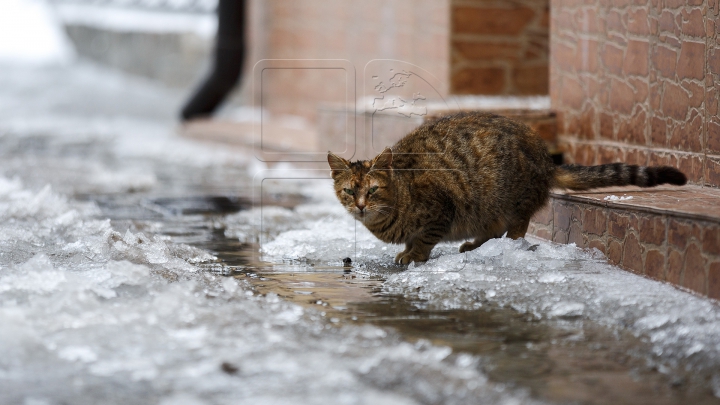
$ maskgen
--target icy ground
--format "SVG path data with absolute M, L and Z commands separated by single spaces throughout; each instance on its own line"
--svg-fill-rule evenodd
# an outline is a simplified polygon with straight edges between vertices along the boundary
M 487 382 L 472 356 L 451 354 L 449 348 L 403 342 L 394 332 L 370 326 L 332 326 L 320 314 L 280 300 L 275 295 L 255 296 L 247 284 L 201 271 L 197 264 L 213 259 L 208 253 L 153 232 L 159 226 L 150 220 L 116 229 L 93 200 L 99 196 L 184 196 L 243 190 L 250 183 L 250 173 L 263 166 L 228 150 L 178 138 L 174 133 L 175 118 L 181 94 L 89 66 L 78 65 L 61 68 L 0 68 L 0 326 L 0 404 L 107 404 L 148 403 L 171 404 L 302 403 L 392 404 L 419 403 L 533 403 L 525 393 Z
M 256 296 L 247 283 L 202 271 L 201 263 L 214 260 L 211 255 L 160 232 L 162 225 L 146 219 L 131 225 L 105 218 L 96 202 L 99 195 L 144 200 L 154 196 L 187 196 L 247 190 L 261 165 L 245 155 L 177 137 L 174 133 L 175 117 L 182 94 L 89 66 L 77 65 L 60 68 L 0 68 L 0 378 L 0 404 L 164 403 L 168 404 L 307 403 L 389 404 L 422 403 L 535 403 L 526 392 L 490 382 L 477 367 L 479 359 L 424 342 L 406 344 L 395 331 L 369 326 L 334 326 L 319 313 L 281 300 L 276 295 Z M 358 273 L 383 276 L 385 291 L 422 299 L 431 307 L 473 309 L 490 304 L 508 306 L 543 319 L 558 319 L 581 333 L 581 320 L 591 320 L 619 330 L 629 331 L 650 342 L 651 352 L 639 354 L 668 374 L 679 367 L 707 373 L 720 368 L 720 309 L 716 303 L 614 268 L 592 252 L 540 242 L 534 251 L 527 241 L 495 240 L 468 254 L 456 254 L 457 244 L 439 246 L 428 263 L 403 271 L 389 264 L 399 248 L 378 242 L 351 219 L 333 199 L 328 182 L 318 180 L 300 183 L 291 190 L 305 193 L 311 201 L 292 210 L 275 207 L 256 208 L 219 219 L 213 224 L 230 237 L 254 243 L 263 234 L 262 252 L 268 261 L 306 260 L 338 265 L 344 256 L 352 256 Z M 716 395 L 720 396 L 720 375 L 716 375 Z

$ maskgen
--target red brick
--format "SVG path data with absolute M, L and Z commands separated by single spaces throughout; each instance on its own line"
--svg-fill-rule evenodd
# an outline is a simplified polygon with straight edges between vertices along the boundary
M 630 143 L 642 145 L 646 144 L 645 136 L 645 132 L 648 126 L 646 114 L 642 111 L 631 115 L 629 119 L 620 121 L 618 131 L 618 140 Z
M 664 46 L 660 45 L 655 48 L 655 51 L 652 56 L 653 63 L 663 77 L 670 78 L 674 78 L 675 76 L 677 59 L 677 52 L 674 50 Z
M 665 86 L 665 90 L 662 103 L 662 110 L 666 115 L 681 121 L 686 118 L 689 105 L 689 96 L 681 87 L 673 83 L 667 83 Z
M 463 69 L 453 74 L 451 84 L 452 91 L 456 94 L 480 94 L 495 95 L 503 93 L 505 86 L 505 71 L 501 68 L 489 67 L 491 68 L 469 68 Z
M 708 52 L 708 64 L 710 71 L 714 74 L 720 74 L 720 48 L 715 48 L 712 52 Z
M 542 27 L 546 27 L 546 28 L 550 26 L 550 13 L 549 4 L 544 8 L 540 21 L 540 26 Z
M 607 227 L 607 219 L 606 214 L 604 209 L 600 208 L 589 208 L 584 211 L 584 217 L 582 221 L 583 231 L 590 234 L 601 236 L 604 234 Z
M 657 245 L 661 245 L 665 240 L 665 222 L 663 218 L 659 216 L 639 216 L 639 231 L 640 241 L 644 243 L 651 243 Z
M 608 234 L 618 239 L 623 240 L 630 225 L 630 216 L 627 214 L 621 214 L 615 211 L 611 210 L 609 214 L 607 222 L 607 226 Z
M 685 123 L 685 125 L 677 126 L 672 130 L 670 141 L 670 145 L 674 148 L 680 149 L 684 151 L 702 152 L 702 117 L 697 112 L 693 111 L 693 116 L 690 121 Z
M 715 158 L 707 157 L 705 161 L 704 179 L 706 183 L 715 186 L 720 186 L 720 160 Z
M 569 231 L 570 224 L 572 215 L 572 211 L 570 207 L 564 204 L 558 202 L 554 202 L 553 207 L 553 219 L 554 229 L 558 230 Z
M 599 114 L 600 137 L 606 139 L 615 139 L 614 124 L 614 119 L 613 115 L 604 112 Z
M 557 42 L 553 44 L 552 55 L 552 61 L 554 65 L 565 71 L 573 71 L 574 67 L 573 61 L 575 60 L 578 55 L 582 54 L 582 52 L 563 43 Z
M 659 30 L 666 33 L 670 33 L 675 36 L 679 35 L 680 30 L 676 24 L 675 18 L 671 12 L 666 10 L 661 13 L 659 20 Z
M 621 157 L 623 152 L 621 148 L 613 146 L 603 145 L 599 145 L 598 150 L 598 164 L 604 164 L 613 163 L 619 161 L 624 161 Z
M 545 225 L 552 225 L 553 215 L 552 206 L 550 202 L 542 208 L 537 212 L 533 215 L 532 222 L 533 222 Z
M 720 299 L 720 262 L 715 262 L 710 264 L 709 268 L 708 277 L 708 297 L 716 299 Z
M 671 218 L 668 224 L 668 242 L 672 245 L 684 250 L 690 239 L 694 238 L 699 241 L 701 238 L 700 234 L 701 230 L 697 224 L 690 222 L 681 221 Z
M 534 235 L 540 238 L 548 240 L 552 240 L 552 232 L 545 229 L 537 229 L 537 230 Z
M 622 17 L 619 12 L 614 10 L 610 10 L 605 17 L 606 29 L 610 31 L 616 31 L 622 35 L 624 35 L 626 31 L 624 26 L 622 22 Z
M 549 89 L 549 73 L 547 65 L 543 65 L 539 66 L 523 66 L 515 68 L 513 72 L 513 79 L 519 95 L 544 95 L 548 93 Z
M 557 243 L 566 244 L 568 243 L 568 232 L 564 230 L 562 230 L 554 229 L 553 234 L 552 241 Z
M 642 253 L 643 249 L 640 244 L 637 238 L 634 234 L 629 234 L 626 239 L 624 245 L 624 249 L 622 263 L 624 268 L 631 270 L 634 272 L 642 274 L 643 272 L 643 260 Z
M 464 60 L 479 60 L 483 61 L 489 59 L 498 60 L 498 59 L 515 61 L 520 57 L 520 44 L 513 42 L 490 42 L 459 40 L 452 41 L 452 47 Z
M 682 11 L 682 30 L 683 34 L 690 36 L 701 37 L 705 37 L 705 29 L 704 18 L 702 12 L 700 8 L 696 8 L 689 11 L 685 10 Z
M 628 84 L 634 89 L 634 101 L 640 104 L 644 104 L 647 102 L 649 93 L 649 85 L 646 77 L 628 77 L 627 80 Z
M 573 222 L 570 227 L 568 234 L 568 243 L 574 243 L 578 247 L 583 248 L 587 247 L 587 238 L 582 232 L 580 224 L 577 222 Z
M 686 80 L 681 83 L 681 85 L 690 95 L 689 102 L 689 106 L 699 108 L 702 104 L 704 100 L 705 92 L 705 86 L 701 84 L 694 83 Z
M 598 68 L 599 43 L 596 40 L 582 39 L 578 41 L 578 49 L 575 55 L 575 68 L 580 71 L 595 73 Z
M 703 250 L 704 252 L 716 255 L 720 255 L 720 225 L 714 224 L 708 224 L 703 230 L 702 240 L 703 244 Z
M 678 250 L 671 249 L 668 258 L 666 273 L 666 281 L 677 285 L 681 285 L 682 277 L 683 260 L 682 255 Z
M 707 87 L 706 85 L 705 92 L 705 101 L 706 105 L 705 106 L 707 114 L 706 115 L 710 117 L 717 117 L 719 112 L 718 107 L 719 102 L 718 101 L 718 93 L 716 87 Z M 709 84 L 713 84 L 712 80 L 708 80 Z
M 628 43 L 623 65 L 623 73 L 626 74 L 648 75 L 649 42 L 630 40 Z
M 460 33 L 499 35 L 518 35 L 535 16 L 535 12 L 531 8 L 519 6 L 510 8 L 481 8 L 471 7 L 457 6 L 452 8 L 452 22 L 453 32 Z
M 625 155 L 624 161 L 629 164 L 634 164 L 643 166 L 647 165 L 648 156 L 647 155 L 647 151 L 642 149 L 627 149 Z
M 720 123 L 713 121 L 707 123 L 707 144 L 708 152 L 713 153 L 720 153 Z
M 695 154 L 689 155 L 683 154 L 678 157 L 677 161 L 671 160 L 670 165 L 679 168 L 688 178 L 689 182 L 699 183 L 702 181 L 703 171 L 703 163 L 704 157 L 703 155 Z
M 616 241 L 611 239 L 608 243 L 607 252 L 607 256 L 610 263 L 615 264 L 619 264 L 622 258 L 622 251 L 623 249 L 620 243 Z
M 613 111 L 625 114 L 631 114 L 634 104 L 634 97 L 635 95 L 632 87 L 621 81 L 613 79 L 611 83 L 610 96 L 610 106 Z
M 603 49 L 602 59 L 605 66 L 610 72 L 618 75 L 621 74 L 623 65 L 623 50 L 616 46 L 608 44 L 607 43 Z
M 691 244 L 687 249 L 685 255 L 683 286 L 693 290 L 701 294 L 706 294 L 706 283 L 705 264 L 706 260 L 703 258 L 700 249 L 695 244 Z
M 653 145 L 665 146 L 667 141 L 667 126 L 668 126 L 664 120 L 656 117 L 652 117 L 650 121 L 650 139 Z
M 659 280 L 665 280 L 665 258 L 664 254 L 660 251 L 656 249 L 651 249 L 646 253 L 645 268 L 645 274 L 650 277 Z
M 603 255 L 606 251 L 606 248 L 604 243 L 602 240 L 598 239 L 589 239 L 588 244 L 588 248 L 593 249 L 597 249 L 603 253 Z
M 647 14 L 647 10 L 640 8 L 641 9 L 631 10 L 627 12 L 628 17 L 627 22 L 627 29 L 629 33 L 640 35 L 648 35 L 650 31 L 649 30 L 649 22 Z
M 691 42 L 683 41 L 678 62 L 677 73 L 680 79 L 704 79 L 705 46 L 704 43 Z
M 581 108 L 587 98 L 581 85 L 576 79 L 569 77 L 564 77 L 562 83 L 561 94 L 560 96 L 563 104 L 578 111 Z

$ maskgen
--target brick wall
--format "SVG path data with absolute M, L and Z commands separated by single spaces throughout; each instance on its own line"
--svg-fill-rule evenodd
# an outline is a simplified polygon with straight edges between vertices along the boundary
M 519 95 L 548 94 L 549 27 L 549 0 L 451 0 L 451 58 L 450 84 L 451 92 L 455 94 Z
M 254 64 L 258 59 L 347 59 L 354 68 L 359 84 L 363 83 L 363 69 L 372 59 L 395 59 L 414 64 L 434 75 L 445 87 L 435 89 L 443 96 L 448 94 L 447 80 L 449 69 L 449 0 L 399 0 L 395 1 L 311 0 L 292 1 L 284 0 L 252 1 L 252 15 L 259 19 L 251 23 Z M 274 113 L 298 115 L 315 122 L 318 104 L 345 102 L 345 86 L 337 82 L 344 79 L 332 72 L 314 69 L 286 69 L 269 73 L 263 89 L 263 106 Z M 260 94 L 256 91 L 253 96 L 258 103 Z M 357 97 L 362 96 L 362 90 L 357 88 Z M 251 75 L 252 63 L 247 71 Z
M 569 161 L 584 164 L 595 164 L 618 161 L 639 164 L 665 164 L 679 167 L 696 184 L 720 186 L 720 120 L 718 116 L 718 100 L 720 85 L 720 43 L 717 36 L 720 29 L 718 0 L 551 0 L 551 96 L 553 107 L 560 112 L 559 135 Z

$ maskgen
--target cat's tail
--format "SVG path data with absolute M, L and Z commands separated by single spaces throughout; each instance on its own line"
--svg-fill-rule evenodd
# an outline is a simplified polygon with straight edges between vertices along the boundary
M 619 163 L 614 163 L 595 166 L 584 166 L 568 164 L 557 167 L 554 176 L 554 187 L 562 188 L 579 191 L 602 187 L 635 185 L 642 187 L 652 187 L 662 184 L 684 185 L 688 182 L 686 176 L 676 168 L 665 166 L 642 166 Z

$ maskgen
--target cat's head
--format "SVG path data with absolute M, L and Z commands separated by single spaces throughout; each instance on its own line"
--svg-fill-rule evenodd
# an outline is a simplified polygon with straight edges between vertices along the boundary
M 337 197 L 343 205 L 356 219 L 370 221 L 391 214 L 394 206 L 394 191 L 391 185 L 392 173 L 392 152 L 391 148 L 387 148 L 373 159 L 369 160 L 351 162 L 328 152 L 328 162 L 332 171 L 332 176 Z

